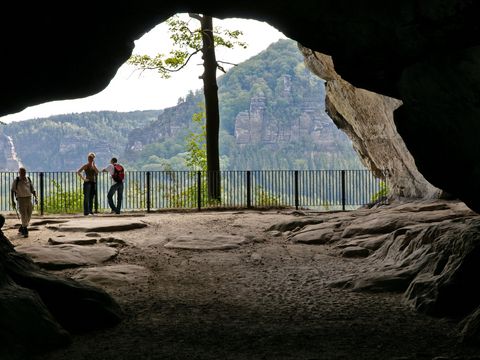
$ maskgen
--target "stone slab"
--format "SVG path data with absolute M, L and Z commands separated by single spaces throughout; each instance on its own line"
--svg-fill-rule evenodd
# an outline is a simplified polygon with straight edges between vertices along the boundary
M 71 244 L 80 245 L 92 245 L 97 243 L 97 239 L 93 238 L 69 237 L 63 236 L 59 236 L 61 237 L 50 237 L 48 240 L 48 244 L 53 245 Z
M 107 246 L 85 246 L 68 244 L 62 245 L 29 245 L 16 246 L 15 251 L 28 255 L 38 265 L 46 269 L 55 270 L 91 265 L 99 265 L 113 258 L 118 254 L 118 250 Z
M 46 227 L 53 230 L 66 231 L 74 231 L 90 233 L 91 232 L 108 232 L 125 231 L 143 228 L 147 226 L 145 222 L 135 219 L 129 219 L 103 218 L 93 216 L 95 217 L 88 217 L 80 219 L 74 219 L 64 223 L 48 225 Z

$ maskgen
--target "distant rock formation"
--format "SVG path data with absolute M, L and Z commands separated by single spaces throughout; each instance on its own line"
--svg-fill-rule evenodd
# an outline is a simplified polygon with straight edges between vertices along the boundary
M 252 144 L 285 144 L 294 141 L 298 141 L 307 138 L 316 145 L 316 150 L 327 151 L 335 151 L 341 143 L 348 142 L 347 137 L 340 131 L 337 128 L 325 111 L 323 102 L 319 101 L 318 94 L 313 94 L 308 98 L 304 98 L 300 105 L 294 104 L 302 110 L 297 117 L 289 119 L 283 122 L 275 118 L 268 113 L 267 106 L 267 97 L 262 93 L 258 93 L 251 98 L 249 110 L 239 112 L 235 119 L 235 129 L 234 133 L 237 144 L 241 145 Z M 291 79 L 289 75 L 285 75 L 279 80 L 283 80 L 283 88 L 281 94 L 282 98 L 288 103 L 293 103 L 292 92 L 294 89 L 291 83 Z
M 198 111 L 196 104 L 188 101 L 183 101 L 173 107 L 168 108 L 161 111 L 156 120 L 152 122 L 147 126 L 134 129 L 128 133 L 128 140 L 124 150 L 125 157 L 128 159 L 134 159 L 136 155 L 143 150 L 146 145 L 164 140 L 177 134 L 183 129 L 188 128 L 191 124 L 192 114 Z
M 265 137 L 263 128 L 266 106 L 265 102 L 266 98 L 262 95 L 257 95 L 251 98 L 249 110 L 243 111 L 238 114 L 235 120 L 235 137 L 238 144 L 260 143 Z
M 283 100 L 285 109 L 294 110 L 295 116 L 289 117 L 282 113 L 280 107 L 269 104 L 272 100 L 260 90 L 250 98 L 249 108 L 239 112 L 235 117 L 234 128 L 234 137 L 238 145 L 260 145 L 283 146 L 295 141 L 308 142 L 314 145 L 314 151 L 331 152 L 337 152 L 346 144 L 351 147 L 349 138 L 336 127 L 325 111 L 324 101 L 318 93 L 305 97 L 301 100 L 294 99 L 295 88 L 290 75 L 285 74 L 278 78 L 278 82 L 282 85 L 275 96 Z M 144 149 L 146 145 L 164 140 L 187 131 L 192 125 L 192 114 L 200 111 L 194 100 L 190 100 L 179 103 L 174 107 L 166 109 L 159 115 L 157 120 L 145 127 L 132 130 L 128 136 L 128 141 L 125 152 L 127 158 L 132 159 Z M 277 114 L 271 114 L 276 110 Z

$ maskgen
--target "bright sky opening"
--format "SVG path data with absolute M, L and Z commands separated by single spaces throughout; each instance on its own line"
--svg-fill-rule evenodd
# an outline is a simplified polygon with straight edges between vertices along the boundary
M 162 79 L 156 71 L 138 71 L 134 66 L 127 64 L 122 65 L 108 86 L 100 93 L 84 98 L 72 100 L 54 101 L 35 106 L 29 107 L 18 113 L 0 117 L 0 121 L 7 123 L 37 118 L 42 118 L 54 115 L 106 110 L 124 112 L 139 110 L 151 110 L 162 109 L 176 105 L 180 97 L 184 97 L 190 90 L 197 90 L 202 88 L 202 82 L 199 78 L 203 71 L 199 54 L 188 66 L 177 73 L 172 74 L 171 79 Z M 233 18 L 224 20 L 214 19 L 214 26 L 232 30 L 241 30 L 243 34 L 241 40 L 247 43 L 247 49 L 217 49 L 217 60 L 238 64 L 266 49 L 270 44 L 287 37 L 280 32 L 266 23 L 253 20 Z M 168 54 L 171 44 L 166 23 L 161 23 L 135 42 L 134 54 L 145 54 L 154 55 L 158 53 Z M 183 13 L 182 16 L 189 17 Z M 219 77 L 222 72 L 218 72 Z

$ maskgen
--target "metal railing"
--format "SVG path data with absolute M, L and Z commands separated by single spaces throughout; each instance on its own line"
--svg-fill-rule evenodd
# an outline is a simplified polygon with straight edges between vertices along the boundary
M 127 211 L 143 210 L 148 212 L 163 209 L 241 208 L 278 207 L 288 207 L 316 209 L 321 211 L 342 210 L 351 210 L 369 203 L 385 191 L 386 185 L 384 181 L 373 176 L 372 172 L 365 170 L 261 170 L 257 171 L 222 171 L 209 175 L 201 171 L 126 171 L 122 210 Z M 31 172 L 27 174 L 31 179 L 36 189 L 39 201 L 34 210 L 39 214 L 50 213 L 83 213 L 83 193 L 82 182 L 75 172 Z M 112 181 L 107 173 L 99 173 L 97 180 L 97 186 L 95 200 L 95 211 L 100 212 L 108 210 L 107 194 Z M 10 199 L 10 190 L 17 173 L 13 172 L 0 172 L 0 211 L 13 211 Z M 213 199 L 209 196 L 208 183 L 220 184 L 220 197 Z

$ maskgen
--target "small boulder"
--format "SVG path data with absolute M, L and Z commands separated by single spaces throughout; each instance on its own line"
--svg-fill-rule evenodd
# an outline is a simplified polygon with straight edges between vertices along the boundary
M 352 258 L 354 257 L 358 257 L 362 258 L 367 257 L 370 253 L 371 252 L 367 249 L 362 247 L 356 246 L 350 246 L 345 248 L 341 251 L 341 255 L 344 257 Z

